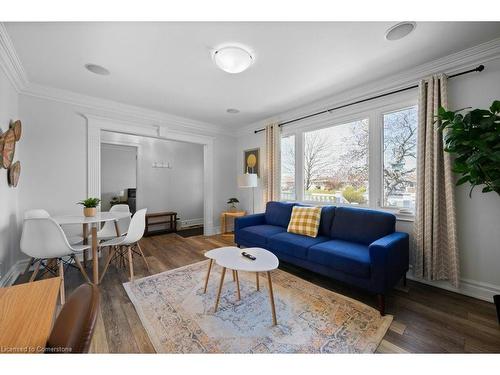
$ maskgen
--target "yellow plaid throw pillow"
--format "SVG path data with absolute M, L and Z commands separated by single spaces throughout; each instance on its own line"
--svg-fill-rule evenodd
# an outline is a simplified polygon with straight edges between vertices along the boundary
M 308 207 L 294 206 L 291 217 L 288 227 L 287 231 L 291 233 L 299 234 L 311 237 L 316 237 L 318 233 L 321 215 L 321 207 Z

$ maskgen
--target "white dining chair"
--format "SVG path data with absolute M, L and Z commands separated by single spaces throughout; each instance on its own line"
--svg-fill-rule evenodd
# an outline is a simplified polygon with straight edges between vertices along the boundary
M 109 221 L 105 222 L 101 230 L 97 231 L 97 238 L 100 240 L 108 240 L 113 238 L 118 237 L 117 232 L 122 236 L 127 234 L 130 224 L 131 220 L 130 216 L 116 221 Z M 129 205 L 125 204 L 116 204 L 110 208 L 109 212 L 121 212 L 130 213 Z
M 112 260 L 117 257 L 123 258 L 128 254 L 128 259 L 130 275 L 130 279 L 132 282 L 134 278 L 133 263 L 133 253 L 141 256 L 149 272 L 149 265 L 139 244 L 139 241 L 143 236 L 145 228 L 145 216 L 148 209 L 141 209 L 132 216 L 129 228 L 126 235 L 105 241 L 99 244 L 100 248 L 109 247 L 109 253 L 100 280 L 101 282 Z
M 61 286 L 60 291 L 61 305 L 65 303 L 64 278 L 64 264 L 70 265 L 73 260 L 88 283 L 90 281 L 87 274 L 83 268 L 78 257 L 82 252 L 91 246 L 85 245 L 71 245 L 62 229 L 55 220 L 51 218 L 47 211 L 37 209 L 28 211 L 25 213 L 20 244 L 21 251 L 35 260 L 35 268 L 29 282 L 33 282 L 38 274 L 41 266 L 44 266 L 45 272 L 49 272 L 55 275 L 57 267 L 61 281 Z M 62 259 L 69 257 L 69 260 Z

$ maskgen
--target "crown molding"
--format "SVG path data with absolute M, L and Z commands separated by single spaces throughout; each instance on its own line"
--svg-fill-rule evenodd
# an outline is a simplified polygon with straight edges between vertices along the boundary
M 0 65 L 11 83 L 18 93 L 28 84 L 27 75 L 15 50 L 12 42 L 3 23 L 0 22 Z
M 31 83 L 21 90 L 20 94 L 28 96 L 60 102 L 67 104 L 85 108 L 87 109 L 86 113 L 90 113 L 89 109 L 94 115 L 136 123 L 144 123 L 147 125 L 152 125 L 169 128 L 173 130 L 186 131 L 211 135 L 216 134 L 232 136 L 226 127 L 173 115 L 163 112 L 153 110 L 96 97 L 90 96 L 48 86 Z
M 415 84 L 420 80 L 429 75 L 444 72 L 448 74 L 453 74 L 480 63 L 484 64 L 493 60 L 500 59 L 500 37 L 492 40 L 429 62 L 408 70 L 376 80 L 360 86 L 355 87 L 342 93 L 333 95 L 293 109 L 276 114 L 268 118 L 241 127 L 236 133 L 237 137 L 253 133 L 254 130 L 262 128 L 265 123 L 272 121 L 278 121 L 282 122 L 286 121 L 330 108 L 334 106 L 340 106 L 348 103 L 402 88 Z M 486 64 L 485 69 L 488 68 Z
M 4 24 L 0 22 L 0 65 L 15 89 L 20 94 L 86 108 L 99 115 L 134 122 L 142 122 L 151 125 L 166 127 L 173 130 L 188 131 L 195 133 L 214 134 L 234 136 L 227 127 L 174 115 L 168 113 L 122 103 L 115 101 L 74 92 L 29 82 L 29 80 Z

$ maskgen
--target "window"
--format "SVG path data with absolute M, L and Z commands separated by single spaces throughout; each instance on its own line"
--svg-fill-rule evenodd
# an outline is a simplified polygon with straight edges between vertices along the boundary
M 304 181 L 304 199 L 307 201 L 362 205 L 368 204 L 368 119 L 362 120 L 304 133 L 303 177 Z
M 296 200 L 295 181 L 295 135 L 291 135 L 282 138 L 281 143 L 281 200 Z
M 383 115 L 383 206 L 402 209 L 402 208 L 414 211 L 415 207 L 416 179 L 417 124 L 417 106 L 403 109 Z

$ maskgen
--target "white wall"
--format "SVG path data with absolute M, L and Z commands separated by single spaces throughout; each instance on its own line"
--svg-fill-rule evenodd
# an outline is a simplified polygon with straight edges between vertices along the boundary
M 468 196 L 469 189 L 466 185 L 456 188 L 456 197 L 459 245 L 461 262 L 461 289 L 457 291 L 483 299 L 490 299 L 492 294 L 500 294 L 500 197 L 495 193 L 482 194 L 478 187 L 470 200 Z M 486 63 L 486 69 L 481 73 L 476 73 L 450 79 L 449 84 L 449 105 L 452 110 L 467 107 L 489 108 L 493 100 L 500 100 L 500 58 Z M 265 165 L 265 137 L 263 132 L 256 134 L 252 131 L 238 137 L 237 148 L 237 167 L 239 172 L 243 161 L 243 150 L 261 147 L 261 166 Z M 413 222 L 397 220 L 397 230 L 412 233 L 413 227 Z M 250 208 L 249 201 L 244 193 L 240 188 L 238 194 L 243 197 L 242 202 L 243 208 Z M 431 283 L 447 289 L 454 290 L 447 282 Z M 256 191 L 256 201 L 262 202 L 262 190 L 260 186 Z M 258 211 L 264 211 L 264 206 L 261 202 Z M 264 122 L 254 128 L 264 127 Z M 287 114 L 282 114 L 285 119 Z
M 5 278 L 6 274 L 11 267 L 20 257 L 17 250 L 19 238 L 18 224 L 19 220 L 17 207 L 18 203 L 19 188 L 12 188 L 8 186 L 7 179 L 7 170 L 0 167 L 0 286 Z M 18 98 L 16 90 L 12 87 L 4 72 L 0 68 L 0 131 L 5 132 L 9 127 L 10 120 L 18 120 Z M 16 145 L 15 160 L 20 160 L 22 169 L 19 184 L 21 186 L 27 183 L 24 177 L 24 162 L 21 151 L 24 147 L 24 136 Z
M 137 174 L 137 148 L 135 147 L 111 144 L 105 143 L 101 143 L 101 209 L 108 212 L 111 206 L 110 203 L 113 197 L 120 196 L 121 191 L 125 191 L 125 197 L 127 188 L 136 188 Z
M 80 213 L 82 208 L 75 203 L 86 197 L 87 187 L 87 121 L 81 113 L 92 113 L 108 117 L 107 113 L 57 101 L 21 94 L 19 98 L 19 117 L 23 119 L 24 131 L 24 149 L 28 150 L 23 159 L 22 183 L 19 192 L 20 196 L 19 211 L 21 215 L 25 210 L 38 207 L 47 209 L 52 215 Z M 219 230 L 221 211 L 227 209 L 226 200 L 236 193 L 236 172 L 234 164 L 235 146 L 235 138 L 228 136 L 214 135 L 214 199 L 213 213 L 214 231 Z M 207 131 L 206 135 L 213 135 Z
M 188 143 L 108 132 L 102 132 L 101 138 L 102 142 L 108 141 L 129 144 L 135 144 L 140 147 L 139 160 L 139 178 L 142 186 L 138 188 L 138 208 L 147 208 L 149 212 L 173 211 L 177 212 L 182 222 L 193 223 L 199 223 L 203 221 L 203 146 L 199 144 Z M 152 167 L 153 162 L 167 162 L 171 164 L 171 169 Z

